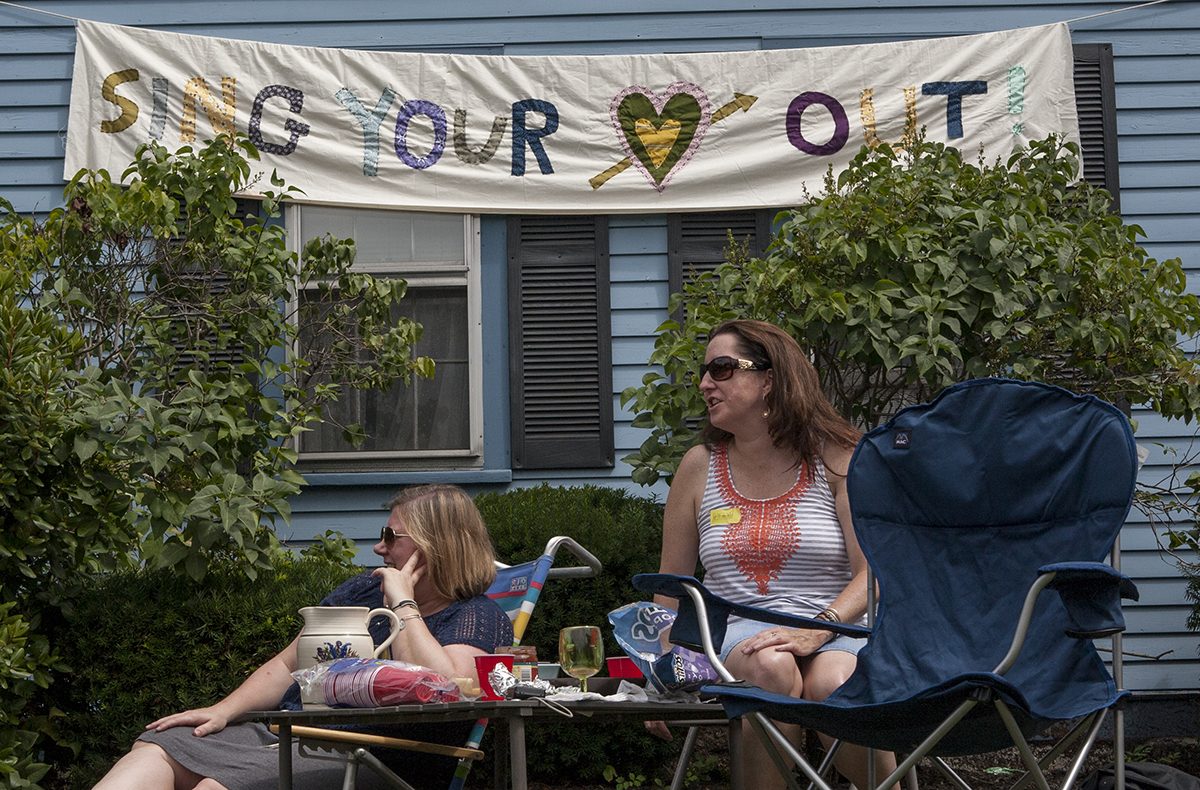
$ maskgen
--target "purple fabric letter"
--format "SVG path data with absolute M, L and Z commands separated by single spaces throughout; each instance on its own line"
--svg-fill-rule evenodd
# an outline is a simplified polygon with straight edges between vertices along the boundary
M 412 168 L 420 170 L 428 168 L 436 164 L 443 154 L 447 137 L 447 122 L 444 110 L 436 104 L 425 100 L 416 99 L 404 102 L 398 113 L 394 144 L 396 153 L 402 162 Z M 416 157 L 408 149 L 406 137 L 410 121 L 415 115 L 425 115 L 432 120 L 434 127 L 434 141 L 431 149 L 425 157 Z
M 849 126 L 847 114 L 841 104 L 831 96 L 820 92 L 804 92 L 794 98 L 789 105 L 786 116 L 786 130 L 789 142 L 802 152 L 816 156 L 831 155 L 840 151 L 849 138 Z M 834 133 L 828 141 L 821 145 L 813 144 L 804 138 L 802 130 L 802 117 L 805 110 L 815 104 L 823 106 L 831 113 L 835 127 Z

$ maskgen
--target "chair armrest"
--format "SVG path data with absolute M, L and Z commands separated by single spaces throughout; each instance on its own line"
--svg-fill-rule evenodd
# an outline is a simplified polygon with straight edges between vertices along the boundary
M 569 536 L 555 536 L 548 541 L 539 560 L 549 557 L 552 564 L 555 556 L 560 548 L 564 548 L 572 555 L 583 564 L 578 566 L 566 567 L 551 567 L 547 574 L 546 579 L 565 578 L 591 578 L 599 575 L 603 569 L 602 562 Z M 506 569 L 514 566 L 498 561 L 494 563 L 497 569 Z
M 1094 639 L 1112 635 L 1126 630 L 1120 603 L 1121 598 L 1137 600 L 1139 596 L 1136 586 L 1131 579 L 1105 563 L 1079 562 L 1046 564 L 1039 569 L 1039 573 L 1053 575 L 1046 586 L 1057 591 L 1067 612 L 1071 627 L 1064 629 L 1068 636 L 1079 639 Z
M 560 548 L 565 549 L 578 560 L 584 564 L 580 566 L 566 567 L 552 567 L 548 574 L 547 579 L 562 578 L 588 578 L 598 576 L 602 570 L 602 564 L 596 557 L 571 538 L 566 536 L 554 536 L 547 542 L 543 555 L 554 556 Z
M 1121 632 L 1125 628 L 1119 598 L 1126 597 L 1136 600 L 1138 596 L 1136 588 L 1130 579 L 1104 563 L 1084 562 L 1050 563 L 1039 568 L 1039 574 L 1028 590 L 1008 652 L 993 671 L 997 675 L 1004 675 L 1016 661 L 1022 647 L 1034 614 L 1036 601 L 1043 590 L 1052 587 L 1059 593 L 1072 626 L 1063 630 L 1068 637 L 1090 640 Z

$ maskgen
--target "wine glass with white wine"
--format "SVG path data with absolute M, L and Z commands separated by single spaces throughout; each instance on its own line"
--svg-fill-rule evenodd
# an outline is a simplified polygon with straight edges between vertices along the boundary
M 587 692 L 587 678 L 597 673 L 601 668 L 604 657 L 604 651 L 600 628 L 595 626 L 574 626 L 561 629 L 559 637 L 559 663 L 565 673 L 580 680 L 580 692 Z

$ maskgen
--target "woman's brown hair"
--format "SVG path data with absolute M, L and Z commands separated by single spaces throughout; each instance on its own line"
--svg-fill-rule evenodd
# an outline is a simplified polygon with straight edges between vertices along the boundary
M 465 600 L 484 593 L 495 579 L 494 548 L 483 519 L 472 498 L 457 486 L 440 484 L 417 486 L 405 489 L 388 502 L 389 509 L 398 509 L 404 532 L 409 535 L 424 555 L 431 581 L 439 594 L 450 600 Z
M 776 446 L 791 448 L 794 452 L 798 463 L 803 462 L 811 473 L 821 456 L 823 446 L 829 441 L 853 449 L 861 435 L 832 405 L 821 388 L 816 370 L 795 339 L 773 324 L 756 320 L 739 319 L 722 323 L 709 333 L 709 341 L 723 334 L 732 334 L 738 338 L 739 354 L 760 364 L 769 366 L 773 376 L 773 384 L 766 397 L 768 430 Z M 733 435 L 707 423 L 700 438 L 707 444 L 727 442 Z

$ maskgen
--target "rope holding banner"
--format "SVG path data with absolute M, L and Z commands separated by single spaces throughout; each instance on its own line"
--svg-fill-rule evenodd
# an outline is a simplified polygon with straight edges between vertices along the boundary
M 1126 12 L 1164 3 L 1170 2 L 1173 0 L 1151 0 L 1147 2 L 1066 20 L 1065 24 L 1071 24 L 1104 16 Z M 4 0 L 0 0 L 0 6 L 6 6 L 77 22 L 80 18 L 22 5 Z

